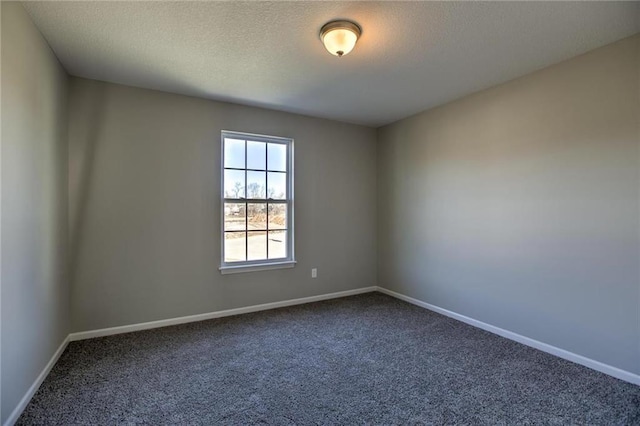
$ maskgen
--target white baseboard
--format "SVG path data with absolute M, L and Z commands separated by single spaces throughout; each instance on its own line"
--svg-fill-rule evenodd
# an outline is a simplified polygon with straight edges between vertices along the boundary
M 625 381 L 638 385 L 640 385 L 640 375 L 635 374 L 568 351 L 521 335 L 439 307 L 419 300 L 378 286 L 377 290 L 380 292 L 415 305 L 455 319 L 473 326 L 523 344 L 576 363 Z
M 74 341 L 106 336 L 163 327 L 218 318 L 285 307 L 344 297 L 376 291 L 376 286 L 362 288 L 302 298 L 301 298 L 263 304 L 188 316 L 122 326 L 79 332 L 69 334 L 70 341 Z
M 59 358 L 66 348 L 70 340 L 68 335 L 63 341 L 44 368 L 33 383 L 5 422 L 3 426 L 13 426 L 16 422 L 30 401 L 46 378 L 53 367 L 55 365 Z

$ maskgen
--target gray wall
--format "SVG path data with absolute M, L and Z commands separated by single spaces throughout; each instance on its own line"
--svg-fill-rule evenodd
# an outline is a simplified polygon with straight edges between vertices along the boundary
M 81 79 L 73 77 L 70 92 L 69 162 L 70 174 L 70 234 L 73 242 L 72 331 L 81 331 L 163 319 L 315 295 L 376 285 L 376 133 L 374 129 L 296 115 Z M 220 133 L 224 129 L 295 138 L 295 210 L 297 266 L 292 269 L 223 275 L 218 270 L 220 258 Z M 311 267 L 318 267 L 318 279 L 310 279 Z
M 7 2 L 1 2 L 2 115 L 1 122 L 1 188 L 2 196 L 1 219 L 1 353 L 1 379 L 2 397 L 0 422 L 4 423 L 69 332 L 69 291 L 66 274 L 67 210 L 66 98 L 68 77 L 20 4 Z
M 639 181 L 639 36 L 635 36 L 497 87 L 470 96 L 378 129 L 378 199 L 379 285 L 435 305 L 635 373 L 640 373 Z

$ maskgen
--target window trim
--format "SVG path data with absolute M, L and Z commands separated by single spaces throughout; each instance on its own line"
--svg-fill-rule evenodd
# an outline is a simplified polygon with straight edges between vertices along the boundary
M 235 131 L 222 130 L 220 144 L 221 153 L 220 162 L 220 201 L 221 205 L 220 212 L 220 236 L 221 253 L 219 271 L 223 274 L 269 270 L 273 269 L 292 268 L 296 265 L 295 253 L 294 186 L 294 138 L 274 136 Z M 287 148 L 287 196 L 285 200 L 273 200 L 274 203 L 287 205 L 287 241 L 288 257 L 279 259 L 247 260 L 240 262 L 225 262 L 225 202 L 230 199 L 225 197 L 224 188 L 224 158 L 225 138 L 248 140 L 258 142 L 284 144 Z M 245 143 L 245 168 L 240 170 L 252 171 L 246 167 L 246 141 Z M 255 200 L 269 204 L 269 198 Z M 249 204 L 252 200 L 244 198 L 241 202 Z M 268 164 L 265 164 L 265 172 L 268 172 Z M 248 228 L 245 232 L 249 232 Z

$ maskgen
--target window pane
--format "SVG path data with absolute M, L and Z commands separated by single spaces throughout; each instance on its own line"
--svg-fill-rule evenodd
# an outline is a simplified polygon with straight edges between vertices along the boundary
M 282 138 L 259 137 L 246 134 L 222 131 L 223 151 L 222 155 L 223 177 L 223 218 L 222 233 L 224 254 L 222 259 L 223 265 L 248 265 L 264 263 L 268 259 L 279 261 L 292 257 L 293 253 L 290 244 L 293 237 L 290 227 L 293 222 L 290 209 L 292 205 L 293 176 L 289 167 L 292 163 L 292 141 Z
M 266 143 L 260 142 L 247 141 L 247 169 L 259 169 L 263 170 L 266 169 Z
M 248 260 L 263 260 L 267 258 L 266 250 L 267 246 L 266 232 L 248 232 Z
M 224 167 L 237 168 L 245 168 L 245 141 L 236 139 L 225 138 L 224 145 Z
M 287 256 L 287 231 L 270 231 L 269 234 L 268 241 L 269 259 L 286 258 Z
M 269 204 L 268 209 L 268 229 L 287 229 L 287 204 Z
M 236 170 L 224 170 L 224 194 L 225 198 L 245 198 L 245 172 Z
M 247 198 L 260 199 L 264 199 L 266 191 L 265 182 L 267 173 L 263 172 L 247 171 Z
M 287 171 L 287 145 L 281 144 L 269 143 L 267 148 L 268 152 L 268 170 L 283 171 Z
M 248 230 L 266 230 L 266 203 L 248 203 Z
M 224 261 L 229 262 L 246 261 L 246 233 L 242 232 L 225 232 L 225 257 Z
M 246 230 L 245 204 L 239 203 L 225 203 L 224 214 L 224 231 L 237 230 Z
M 286 199 L 287 192 L 286 177 L 287 177 L 286 173 L 272 172 L 268 172 L 268 198 L 277 199 Z

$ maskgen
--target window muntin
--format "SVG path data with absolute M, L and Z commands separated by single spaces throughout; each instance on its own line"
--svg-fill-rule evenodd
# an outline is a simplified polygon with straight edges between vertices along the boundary
M 228 267 L 238 267 L 293 262 L 294 258 L 293 248 L 293 139 L 222 131 L 222 203 L 223 207 L 222 222 L 222 260 L 221 269 Z

